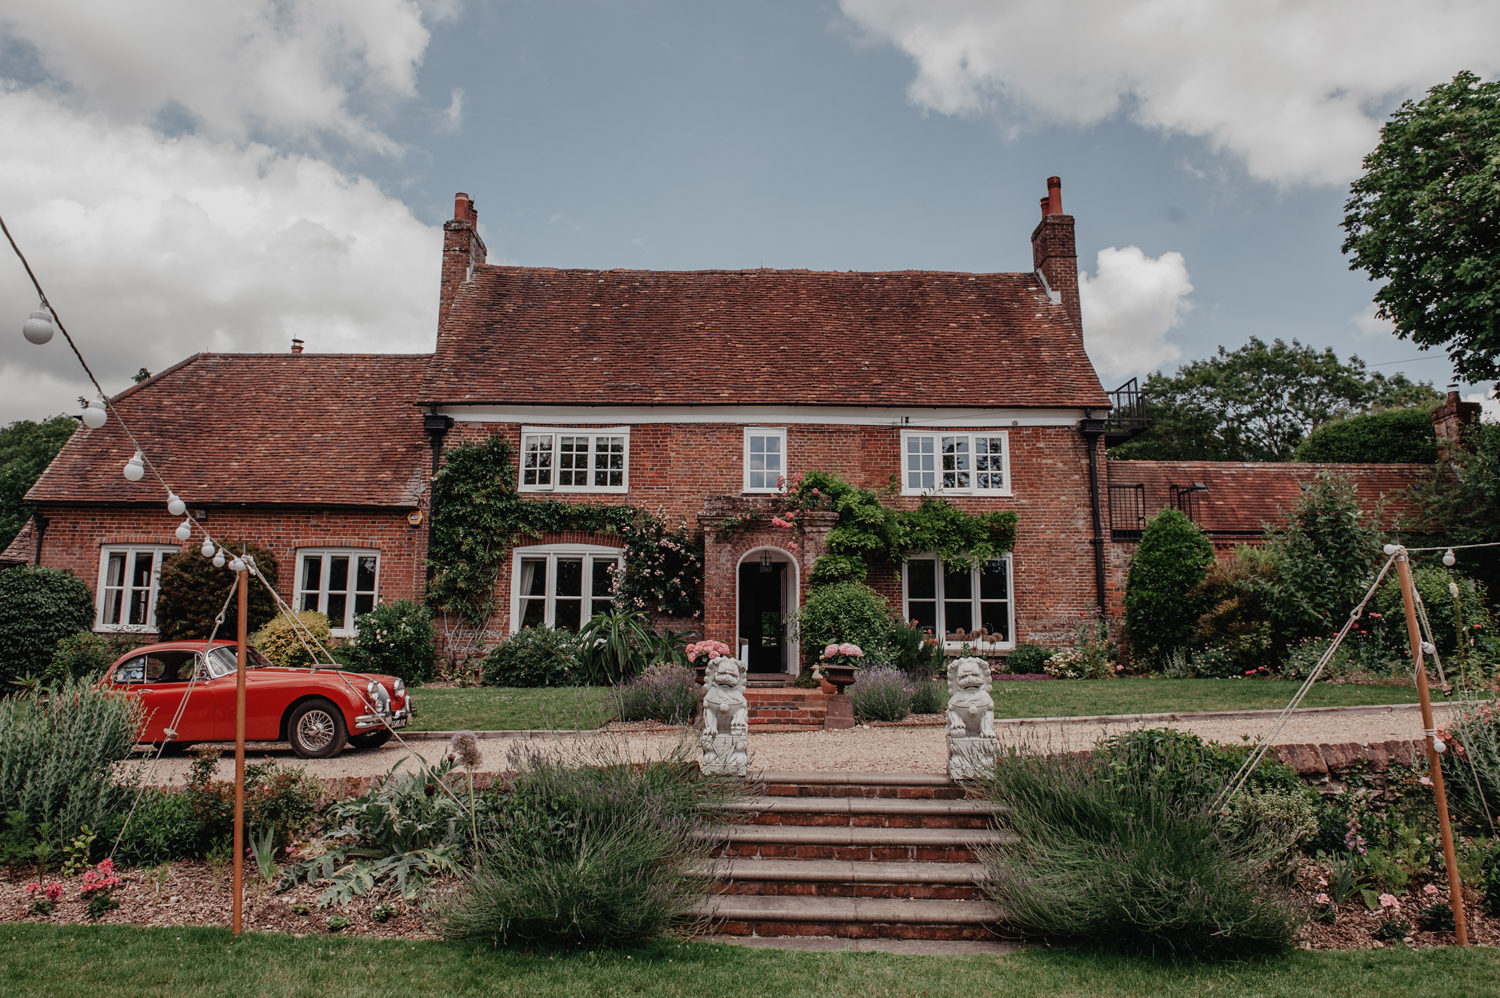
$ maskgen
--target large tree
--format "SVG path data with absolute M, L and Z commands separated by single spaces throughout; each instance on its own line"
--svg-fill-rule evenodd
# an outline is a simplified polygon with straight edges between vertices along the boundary
M 1374 296 L 1379 316 L 1395 322 L 1398 335 L 1425 346 L 1444 346 L 1458 376 L 1472 382 L 1500 376 L 1500 174 L 1500 82 L 1483 82 L 1471 72 L 1460 72 L 1450 83 L 1433 87 L 1423 101 L 1405 101 L 1382 128 L 1379 145 L 1364 159 L 1365 174 L 1353 183 L 1346 207 L 1344 252 L 1349 255 L 1351 269 L 1362 269 L 1383 285 Z
M 31 514 L 30 507 L 24 502 L 24 495 L 40 476 L 79 424 L 77 420 L 66 416 L 57 416 L 40 423 L 28 420 L 16 421 L 0 431 L 0 548 L 4 548 L 15 537 Z
M 1215 356 L 1187 364 L 1171 377 L 1159 371 L 1147 377 L 1144 389 L 1153 423 L 1146 433 L 1111 450 L 1111 457 L 1170 460 L 1286 461 L 1311 431 L 1324 422 L 1376 408 L 1440 401 L 1440 397 L 1429 385 L 1413 383 L 1403 375 L 1369 374 L 1358 356 L 1344 364 L 1331 349 L 1317 350 L 1293 340 L 1290 345 L 1277 338 L 1268 344 L 1253 336 L 1247 345 L 1231 352 L 1220 346 Z

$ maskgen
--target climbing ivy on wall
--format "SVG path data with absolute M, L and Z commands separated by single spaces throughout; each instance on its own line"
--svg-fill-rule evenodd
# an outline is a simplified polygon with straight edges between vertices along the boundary
M 875 492 L 854 486 L 831 472 L 812 471 L 791 482 L 786 511 L 773 518 L 773 524 L 795 530 L 807 512 L 826 509 L 838 513 L 838 521 L 827 537 L 826 551 L 813 566 L 810 582 L 813 587 L 840 582 L 864 580 L 870 560 L 883 560 L 898 564 L 911 554 L 935 552 L 944 562 L 958 566 L 978 565 L 1007 553 L 1014 545 L 1018 518 L 1012 510 L 970 514 L 941 498 L 924 497 L 916 509 L 904 510 L 883 506 Z
M 484 442 L 463 445 L 449 451 L 432 485 L 432 539 L 428 562 L 434 573 L 428 589 L 428 599 L 437 609 L 460 614 L 479 625 L 495 610 L 494 585 L 514 545 L 544 535 L 568 530 L 620 534 L 625 556 L 625 573 L 616 580 L 616 598 L 620 605 L 681 617 L 702 615 L 703 541 L 683 529 L 675 529 L 638 507 L 524 498 L 517 493 L 510 446 L 504 438 L 494 437 Z

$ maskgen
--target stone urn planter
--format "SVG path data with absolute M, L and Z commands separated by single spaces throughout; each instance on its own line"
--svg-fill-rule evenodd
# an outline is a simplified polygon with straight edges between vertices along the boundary
M 855 724 L 851 699 L 846 691 L 854 682 L 858 669 L 845 665 L 823 665 L 821 667 L 823 688 L 832 692 L 826 704 L 825 728 L 836 729 L 853 728 Z
M 826 665 L 821 667 L 823 681 L 833 688 L 832 692 L 836 695 L 847 695 L 847 690 L 855 681 L 858 672 L 854 667 L 845 665 Z

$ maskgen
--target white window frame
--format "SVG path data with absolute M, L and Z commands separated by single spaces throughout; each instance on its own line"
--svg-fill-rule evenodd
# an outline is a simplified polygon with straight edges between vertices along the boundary
M 901 433 L 900 466 L 901 495 L 937 495 L 1009 496 L 1013 495 L 1010 462 L 1011 450 L 1007 431 L 996 429 L 962 430 L 924 429 L 903 429 Z M 967 470 L 971 483 L 969 487 L 943 487 L 943 438 L 964 438 L 970 466 Z M 972 484 L 977 481 L 976 438 L 1000 439 L 1002 443 L 1001 466 L 999 470 L 1003 484 L 1002 488 L 982 487 Z M 929 469 L 914 469 L 911 465 L 910 441 L 929 440 L 933 467 Z M 921 482 L 913 484 L 912 474 L 932 474 L 932 484 L 929 488 Z
M 318 593 L 316 611 L 327 615 L 328 600 L 329 560 L 335 557 L 348 557 L 351 561 L 351 585 L 357 585 L 357 560 L 364 557 L 375 557 L 375 579 L 373 584 L 371 609 L 380 604 L 381 555 L 378 549 L 343 547 L 318 547 L 314 548 L 300 548 L 295 551 L 295 576 L 292 607 L 299 612 L 303 607 L 304 596 L 311 592 Z M 346 593 L 346 604 L 343 621 L 330 619 L 330 634 L 339 637 L 350 637 L 356 634 L 355 625 L 357 596 L 365 591 L 352 587 Z M 306 589 L 304 575 L 305 560 L 310 557 L 321 557 L 318 590 Z
M 144 544 L 101 545 L 98 583 L 96 590 L 96 614 L 94 630 L 104 632 L 156 632 L 155 611 L 158 596 L 162 560 L 166 555 L 176 553 L 181 549 L 177 546 Z M 143 623 L 105 622 L 105 612 L 109 589 L 120 592 L 119 617 L 128 617 L 135 565 L 141 556 L 150 557 L 152 561 L 148 587 L 145 619 Z M 108 568 L 112 555 L 124 555 L 122 582 L 119 586 L 108 586 Z
M 523 492 L 609 493 L 619 494 L 629 492 L 630 428 L 626 426 L 601 428 L 522 426 L 517 474 L 518 491 Z M 587 462 L 589 485 L 558 485 L 561 468 L 561 441 L 563 437 L 588 439 Z M 600 440 L 622 437 L 623 447 L 621 485 L 597 485 L 592 482 L 597 471 L 596 462 L 600 454 Z M 542 483 L 540 474 L 534 475 L 538 480 L 528 483 L 527 453 L 531 440 L 547 440 L 546 449 L 540 452 L 548 455 L 547 481 Z
M 777 493 L 788 476 L 787 452 L 787 433 L 785 427 L 766 427 L 753 426 L 745 428 L 743 437 L 744 443 L 742 454 L 742 484 L 744 493 L 754 494 Z M 752 469 L 752 441 L 757 438 L 778 440 L 779 446 L 780 468 L 776 470 L 769 484 L 761 486 L 752 486 L 752 472 L 758 471 L 764 474 L 770 473 L 771 469 Z
M 512 558 L 509 630 L 512 634 L 520 630 L 523 595 L 521 584 L 523 559 L 545 559 L 547 563 L 545 593 L 544 626 L 556 627 L 557 565 L 559 558 L 582 558 L 584 563 L 580 600 L 580 627 L 594 616 L 592 588 L 593 566 L 598 560 L 611 561 L 616 565 L 616 573 L 623 570 L 624 552 L 621 548 L 602 545 L 573 544 L 559 543 L 514 548 Z
M 910 574 L 906 567 L 911 560 L 930 560 L 936 562 L 934 599 L 937 628 L 936 632 L 946 651 L 957 651 L 967 645 L 977 652 L 990 652 L 1014 649 L 1016 643 L 1015 620 L 1016 595 L 1012 556 L 1008 553 L 991 561 L 1004 562 L 1007 580 L 1006 617 L 1008 641 L 982 640 L 970 638 L 962 640 L 948 640 L 946 623 L 943 618 L 947 597 L 945 591 L 945 572 L 943 560 L 936 554 L 913 554 L 902 564 L 902 607 L 904 619 L 911 621 L 909 586 Z M 982 612 L 979 582 L 979 565 L 970 569 L 970 600 L 972 609 L 971 620 L 980 620 Z

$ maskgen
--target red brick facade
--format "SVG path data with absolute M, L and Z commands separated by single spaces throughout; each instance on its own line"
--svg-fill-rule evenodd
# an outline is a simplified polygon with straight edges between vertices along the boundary
M 405 511 L 364 511 L 280 509 L 207 509 L 203 524 L 222 540 L 248 539 L 271 551 L 278 560 L 278 594 L 292 604 L 298 550 L 322 548 L 374 549 L 380 553 L 378 601 L 419 598 L 423 588 L 427 533 L 424 527 L 410 525 Z M 40 564 L 70 571 L 95 589 L 99 580 L 102 548 L 117 545 L 178 545 L 172 533 L 179 520 L 164 511 L 99 507 L 43 507 L 40 512 L 46 525 L 41 546 Z M 183 550 L 197 551 L 200 540 L 180 545 Z

